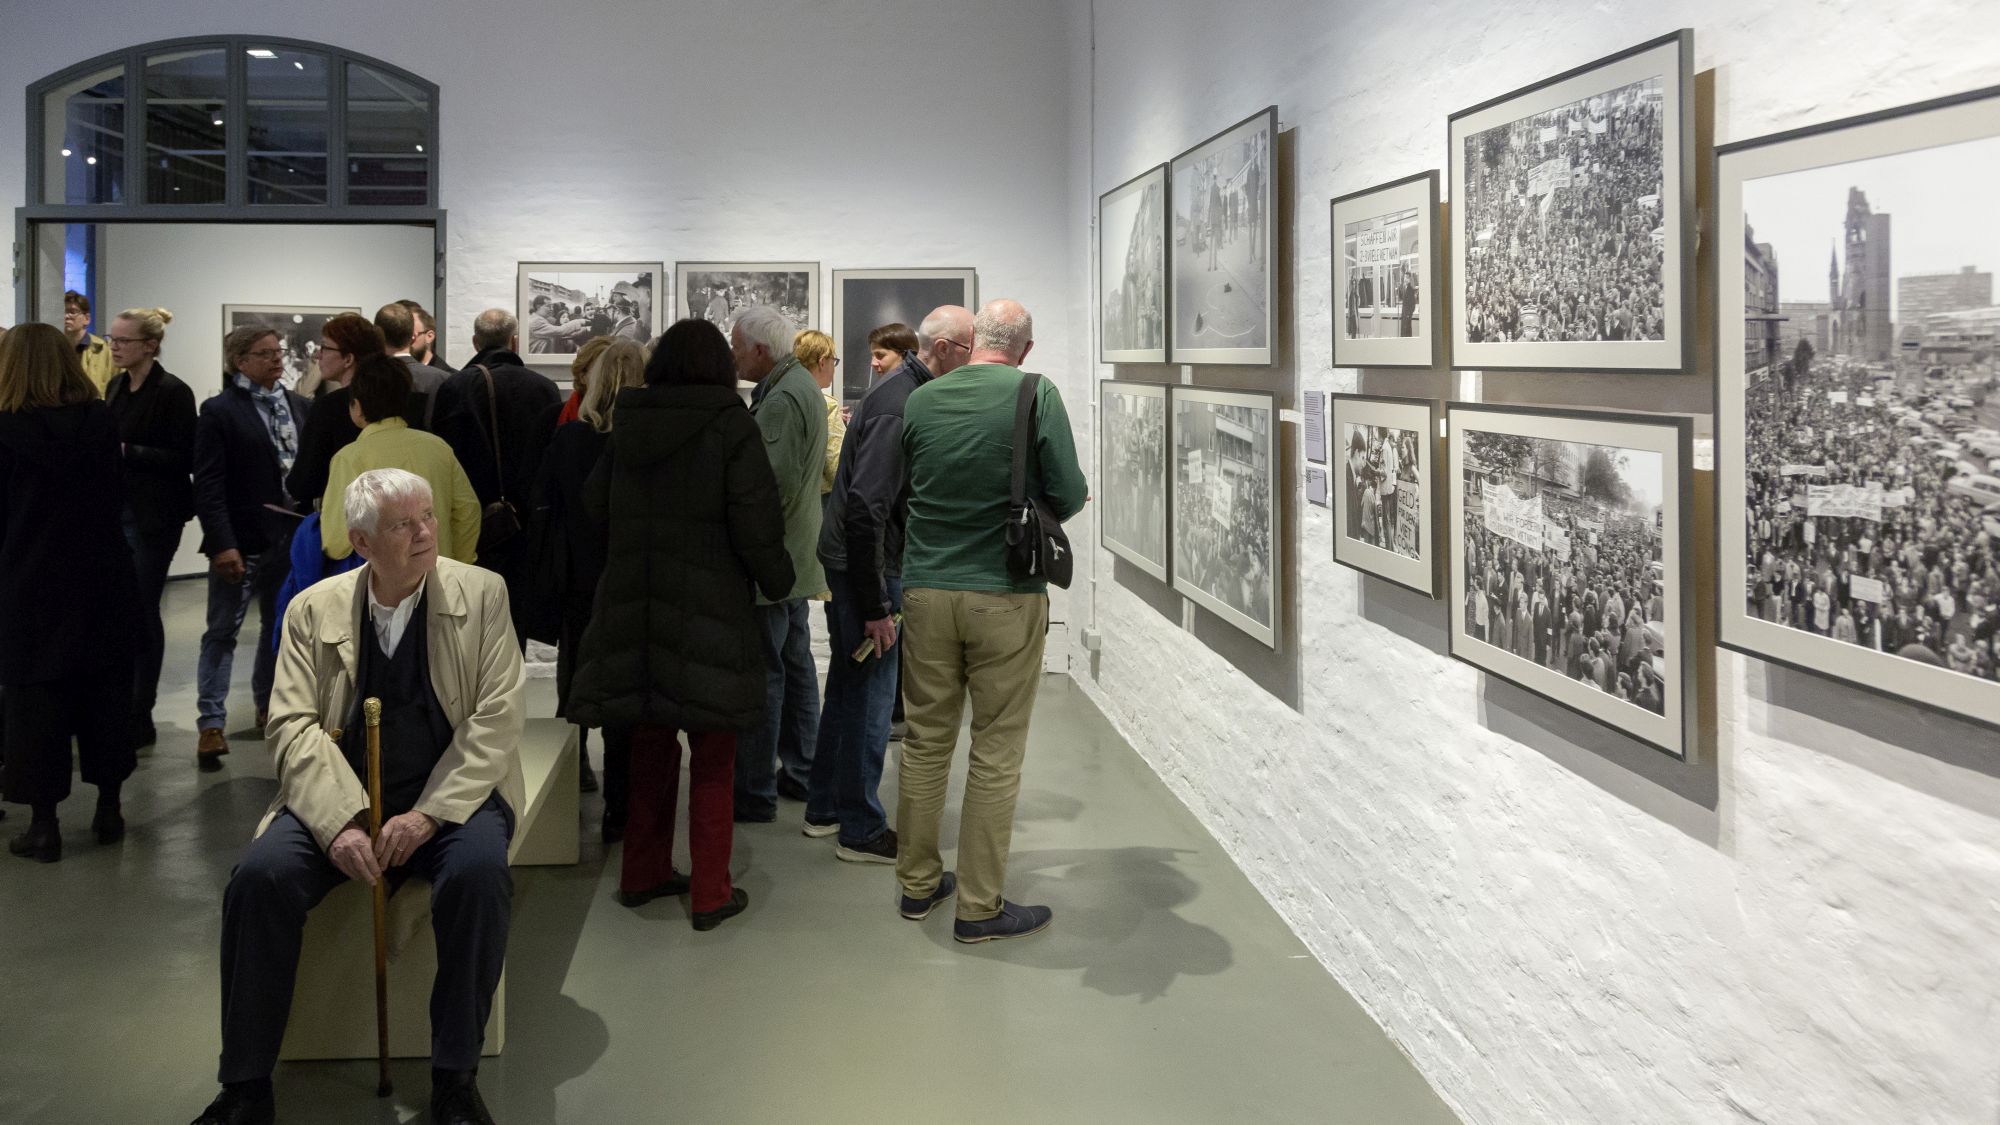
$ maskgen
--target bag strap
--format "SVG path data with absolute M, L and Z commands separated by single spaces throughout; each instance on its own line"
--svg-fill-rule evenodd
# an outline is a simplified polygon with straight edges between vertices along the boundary
M 489 368 L 483 364 L 477 364 L 476 367 L 482 375 L 488 394 L 489 417 L 491 425 L 489 434 L 496 464 L 496 475 L 499 487 L 500 499 L 506 501 L 505 473 L 501 447 L 502 443 L 497 420 L 497 398 L 494 381 Z
M 1033 411 L 1041 379 L 1040 375 L 1024 372 L 1019 387 L 1014 428 L 1011 479 L 1011 503 L 1017 507 L 1026 503 L 1027 450 L 1033 435 Z

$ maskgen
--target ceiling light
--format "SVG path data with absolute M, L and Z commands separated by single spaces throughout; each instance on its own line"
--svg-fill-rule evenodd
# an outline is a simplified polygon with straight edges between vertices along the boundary
M 221 117 L 215 117 L 212 121 L 212 125 L 219 127 L 225 123 Z
M 66 147 L 60 150 L 63 157 L 69 157 L 73 155 L 72 149 Z
M 296 69 L 303 71 L 305 68 L 302 61 L 294 61 L 295 70 Z
M 98 162 L 96 156 L 91 156 L 86 159 L 87 164 L 94 165 Z
M 271 59 L 276 58 L 276 52 L 269 49 L 253 48 L 247 50 L 247 54 L 251 57 L 261 59 Z
M 415 150 L 420 153 L 424 152 L 424 147 L 422 144 L 418 144 L 415 146 Z

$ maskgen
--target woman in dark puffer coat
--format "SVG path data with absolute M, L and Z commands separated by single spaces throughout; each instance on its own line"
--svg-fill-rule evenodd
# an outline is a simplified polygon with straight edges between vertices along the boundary
M 719 330 L 704 320 L 682 320 L 667 330 L 646 369 L 647 386 L 623 391 L 616 402 L 617 426 L 584 492 L 588 513 L 610 527 L 607 561 L 571 687 L 567 714 L 573 722 L 605 728 L 607 742 L 624 728 L 630 739 L 629 805 L 619 897 L 628 906 L 691 891 L 692 925 L 703 931 L 742 911 L 748 895 L 729 881 L 733 824 L 733 771 L 737 734 L 763 722 L 765 671 L 754 605 L 755 590 L 781 598 L 793 582 L 776 485 L 759 430 L 737 392 L 730 346 Z M 673 872 L 672 853 L 682 731 L 690 746 L 689 828 L 692 878 Z

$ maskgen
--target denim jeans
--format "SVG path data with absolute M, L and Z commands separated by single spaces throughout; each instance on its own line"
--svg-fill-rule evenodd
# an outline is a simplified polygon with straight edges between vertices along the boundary
M 819 687 L 811 653 L 808 598 L 794 598 L 759 608 L 766 669 L 766 707 L 763 725 L 739 740 L 734 791 L 737 814 L 763 814 L 776 810 L 776 779 L 778 767 L 802 790 L 808 784 L 814 755 L 814 740 L 819 721 Z
M 289 571 L 289 534 L 262 554 L 244 557 L 245 573 L 240 583 L 230 585 L 212 571 L 208 574 L 206 627 L 201 639 L 197 671 L 197 729 L 223 729 L 237 638 L 253 596 L 259 603 L 260 627 L 253 660 L 252 689 L 256 710 L 267 710 L 274 676 L 276 628 L 275 598 Z
M 150 532 L 139 529 L 130 510 L 123 514 L 123 530 L 132 553 L 139 586 L 140 614 L 136 651 L 132 708 L 135 717 L 149 718 L 155 705 L 164 656 L 164 632 L 161 607 L 165 583 L 182 535 L 182 525 Z
M 857 664 L 851 656 L 865 640 L 862 609 L 849 591 L 845 574 L 830 568 L 826 573 L 834 595 L 826 608 L 831 643 L 831 653 L 806 812 L 807 819 L 817 822 L 838 821 L 840 843 L 850 846 L 866 845 L 889 827 L 878 794 L 898 684 L 901 646 Z M 890 604 L 901 603 L 901 583 L 896 577 L 887 578 Z

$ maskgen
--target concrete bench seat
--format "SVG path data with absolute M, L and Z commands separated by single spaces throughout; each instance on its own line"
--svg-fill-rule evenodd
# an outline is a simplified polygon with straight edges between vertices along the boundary
M 292 1061 L 372 1058 L 376 1055 L 371 891 L 363 884 L 351 881 L 334 889 L 308 917 L 290 1019 L 280 1057 Z M 519 812 L 508 858 L 511 866 L 575 865 L 581 856 L 578 805 L 579 760 L 576 727 L 560 719 L 530 719 L 525 726 L 520 751 L 527 808 Z M 397 1058 L 430 1057 L 429 998 L 436 965 L 428 886 L 412 878 L 388 900 L 388 950 L 390 1053 Z M 505 981 L 504 970 L 486 1030 L 484 1055 L 498 1055 L 504 1044 Z M 521 901 L 517 884 L 515 906 Z

